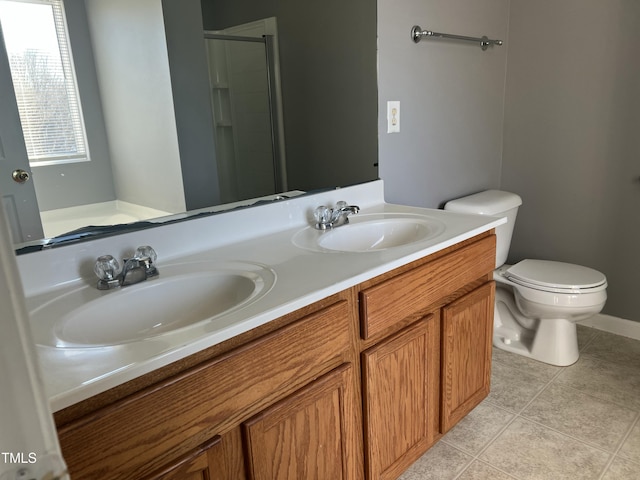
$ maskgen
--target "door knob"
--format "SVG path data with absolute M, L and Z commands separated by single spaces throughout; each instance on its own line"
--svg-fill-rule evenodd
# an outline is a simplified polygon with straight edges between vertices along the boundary
M 27 182 L 30 178 L 30 173 L 26 171 L 21 169 L 17 169 L 12 172 L 12 177 L 14 181 L 21 184 Z

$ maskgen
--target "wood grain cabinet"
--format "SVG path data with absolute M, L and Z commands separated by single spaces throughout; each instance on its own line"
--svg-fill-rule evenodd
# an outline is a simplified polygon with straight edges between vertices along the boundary
M 487 232 L 339 293 L 255 329 L 55 414 L 62 451 L 73 479 L 128 480 L 362 480 L 395 479 L 489 393 L 494 286 L 491 275 L 495 261 L 495 235 Z
M 438 316 L 432 314 L 420 320 L 363 353 L 363 385 L 368 478 L 375 479 L 395 479 L 419 456 L 433 444 L 437 433 L 439 345 L 439 333 Z
M 395 479 L 452 427 L 488 395 L 491 366 L 491 343 L 493 319 L 494 284 L 490 277 L 495 263 L 495 237 L 491 235 L 455 249 L 430 261 L 419 263 L 410 268 L 384 275 L 363 284 L 360 290 L 361 343 L 365 348 L 362 354 L 366 473 L 369 480 Z
M 293 453 L 286 450 L 287 462 L 315 449 L 316 435 L 326 435 L 321 446 L 331 447 L 326 441 L 340 442 L 342 450 L 334 463 L 344 463 L 348 479 L 362 479 L 361 412 L 359 397 L 359 380 L 348 366 L 356 356 L 353 347 L 356 323 L 348 291 L 333 304 L 298 319 L 276 330 L 222 354 L 58 427 L 62 451 L 73 479 L 172 479 L 176 478 L 243 479 L 246 465 L 264 465 L 264 452 L 296 447 Z M 294 417 L 280 419 L 281 423 L 259 434 L 257 420 L 246 422 L 248 437 L 243 438 L 242 425 L 255 415 L 270 422 L 283 412 L 290 412 Z M 247 478 L 285 478 L 277 466 L 272 477 L 260 470 L 247 469 Z M 295 435 L 278 437 L 289 428 L 294 428 Z M 324 455 L 327 462 L 335 452 L 335 445 Z M 310 431 L 314 433 L 304 438 L 297 433 Z M 316 478 L 341 478 L 324 476 L 320 472 Z
M 221 439 L 220 435 L 215 437 L 193 451 L 173 462 L 164 466 L 158 471 L 148 477 L 149 480 L 211 480 L 215 477 L 209 462 L 209 456 L 210 452 L 220 447 Z
M 243 424 L 246 437 L 249 478 L 256 480 L 293 479 L 318 480 L 348 480 L 361 478 L 361 466 L 357 464 L 358 455 L 353 455 L 359 448 L 360 425 L 353 420 L 360 403 L 354 388 L 355 375 L 353 366 L 349 364 L 340 367 L 254 417 Z
M 441 433 L 446 433 L 489 394 L 491 369 L 494 282 L 483 285 L 477 289 L 453 302 L 442 309 L 441 394 Z
M 146 480 L 241 480 L 247 478 L 245 471 L 245 461 L 240 429 L 238 428 L 223 436 L 217 435 L 194 450 L 179 458 L 164 465 L 158 470 L 144 479 Z

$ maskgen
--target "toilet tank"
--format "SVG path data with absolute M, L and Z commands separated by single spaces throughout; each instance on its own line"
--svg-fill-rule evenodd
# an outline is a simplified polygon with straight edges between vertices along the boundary
M 496 238 L 497 242 L 496 259 L 496 268 L 503 265 L 507 259 L 518 209 L 522 202 L 520 195 L 508 192 L 496 190 L 488 190 L 468 196 L 449 201 L 445 204 L 444 209 L 449 211 L 461 213 L 476 214 L 507 218 L 507 223 L 501 225 L 496 228 Z

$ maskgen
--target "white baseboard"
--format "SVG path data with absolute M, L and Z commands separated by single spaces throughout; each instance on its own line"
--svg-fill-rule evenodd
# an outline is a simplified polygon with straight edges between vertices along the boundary
M 577 323 L 579 324 L 600 330 L 635 339 L 640 341 L 640 322 L 625 319 L 603 314 L 598 314 L 586 320 Z

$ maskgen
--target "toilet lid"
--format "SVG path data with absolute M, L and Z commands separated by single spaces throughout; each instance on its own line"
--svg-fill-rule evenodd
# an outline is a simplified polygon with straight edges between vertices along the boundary
M 561 262 L 526 259 L 508 268 L 505 273 L 506 278 L 518 284 L 541 290 L 563 293 L 573 293 L 585 290 L 591 291 L 604 289 L 607 285 L 605 275 L 598 271 L 587 267 Z

